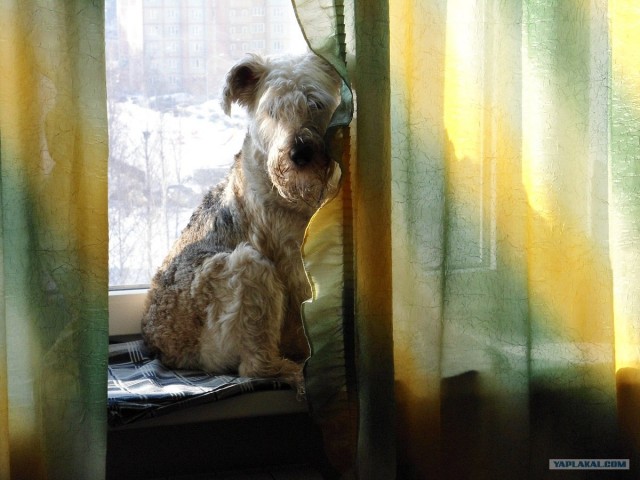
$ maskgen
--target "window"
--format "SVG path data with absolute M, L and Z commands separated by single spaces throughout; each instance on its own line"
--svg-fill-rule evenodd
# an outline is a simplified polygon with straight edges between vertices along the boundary
M 190 42 L 189 47 L 189 54 L 193 56 L 199 56 L 202 54 L 203 50 L 203 43 L 201 42 Z
M 270 0 L 246 0 L 238 12 L 230 8 L 234 0 L 218 0 L 214 9 L 209 2 L 194 1 L 172 3 L 169 9 L 166 2 L 125 2 L 106 0 L 107 59 L 109 130 L 109 276 L 112 289 L 148 285 L 152 276 L 207 190 L 225 176 L 244 138 L 245 126 L 241 109 L 235 107 L 230 118 L 221 112 L 219 95 L 224 77 L 231 66 L 248 51 L 256 51 L 265 54 L 305 50 L 306 46 L 296 22 L 292 8 L 278 7 L 281 11 L 277 29 L 265 22 Z M 240 43 L 232 43 L 232 31 L 249 33 Z M 121 292 L 114 301 L 121 305 L 125 296 Z M 142 306 L 138 295 L 135 310 Z M 273 33 L 278 33 L 276 42 L 272 38 Z
M 189 33 L 191 37 L 198 38 L 202 38 L 204 33 L 203 25 L 199 24 L 195 24 L 197 25 L 190 25 L 189 28 Z
M 265 41 L 263 40 L 253 40 L 251 43 L 251 50 L 254 51 L 262 53 L 265 48 Z
M 199 58 L 195 58 L 191 60 L 191 68 L 193 72 L 202 72 L 203 70 L 203 62 Z
M 172 53 L 173 54 L 178 52 L 178 42 L 173 41 L 166 43 L 166 48 L 168 53 Z
M 161 27 L 156 24 L 147 24 L 144 28 L 144 35 L 147 40 L 144 47 L 148 46 L 152 39 L 157 40 L 162 39 L 162 34 Z

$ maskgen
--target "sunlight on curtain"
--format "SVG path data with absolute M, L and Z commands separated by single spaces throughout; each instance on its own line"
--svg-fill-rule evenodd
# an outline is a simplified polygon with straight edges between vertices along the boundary
M 1 170 L 0 277 L 0 478 L 103 479 L 106 436 L 107 246 L 106 200 L 107 145 L 104 68 L 103 2 L 73 1 L 0 0 L 0 166 Z
M 627 429 L 638 438 L 638 370 L 625 370 L 624 402 L 616 403 L 616 367 L 638 364 L 638 187 L 637 181 L 638 77 L 638 8 L 627 2 L 588 0 L 577 2 L 409 1 L 390 2 L 391 73 L 393 316 L 399 464 L 405 478 L 491 478 L 544 477 L 550 458 L 629 458 L 634 453 L 620 436 L 618 424 L 626 415 L 636 426 Z M 613 59 L 609 56 L 610 38 L 613 43 Z
M 632 0 L 614 1 L 610 7 L 612 97 L 611 112 L 611 167 L 610 203 L 613 282 L 613 296 L 615 325 L 616 371 L 621 425 L 634 444 L 636 452 L 640 452 L 640 138 L 640 38 L 640 5 Z

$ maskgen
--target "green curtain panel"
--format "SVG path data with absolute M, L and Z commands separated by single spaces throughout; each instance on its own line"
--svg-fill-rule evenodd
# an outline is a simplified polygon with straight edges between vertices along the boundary
M 0 479 L 103 479 L 106 437 L 107 269 L 107 134 L 104 68 L 104 28 L 102 3 L 85 0 L 70 1 L 0 0 L 0 192 L 1 206 L 0 239 Z
M 632 458 L 632 469 L 638 474 L 637 441 L 639 322 L 638 164 L 638 101 L 638 55 L 630 47 L 637 44 L 640 10 L 630 2 L 581 1 L 569 2 L 542 1 L 514 2 L 452 0 L 427 2 L 392 2 L 390 15 L 391 71 L 393 330 L 398 428 L 399 471 L 409 478 L 546 478 L 553 458 Z
M 640 465 L 640 148 L 640 7 L 635 1 L 580 1 L 402 0 L 390 2 L 365 0 L 354 2 L 298 2 L 299 17 L 312 46 L 334 53 L 331 40 L 346 32 L 347 69 L 358 101 L 350 132 L 349 188 L 332 216 L 345 262 L 327 262 L 318 246 L 304 251 L 312 274 L 322 265 L 314 290 L 321 301 L 325 286 L 338 285 L 346 265 L 353 264 L 355 352 L 357 405 L 354 455 L 346 474 L 366 478 L 553 478 L 570 473 L 549 471 L 550 458 L 630 458 L 630 472 L 597 472 L 598 478 L 637 478 Z M 306 312 L 312 344 L 330 344 L 315 357 L 342 351 L 344 339 L 326 332 L 350 331 L 349 321 Z M 594 472 L 577 471 L 569 478 L 586 478 Z M 343 27 L 335 26 L 341 15 L 346 19 Z M 349 357 L 334 360 L 348 365 Z

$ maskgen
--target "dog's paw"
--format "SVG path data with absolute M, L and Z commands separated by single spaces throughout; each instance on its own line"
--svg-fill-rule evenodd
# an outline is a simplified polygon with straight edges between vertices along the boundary
M 304 388 L 303 363 L 297 363 L 285 358 L 272 359 L 271 361 L 255 361 L 254 357 L 241 363 L 238 369 L 239 375 L 245 377 L 268 378 L 276 378 L 291 385 L 297 392 L 299 397 L 304 397 L 305 387 Z
M 305 385 L 303 371 L 304 363 L 296 363 L 287 359 L 283 359 L 278 377 L 284 381 L 290 384 L 297 394 L 297 398 L 301 400 L 305 398 Z

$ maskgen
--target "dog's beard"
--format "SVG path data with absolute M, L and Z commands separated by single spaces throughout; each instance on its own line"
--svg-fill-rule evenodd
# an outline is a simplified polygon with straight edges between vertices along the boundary
M 269 161 L 269 175 L 274 186 L 281 197 L 290 202 L 299 205 L 304 205 L 314 210 L 320 207 L 324 201 L 336 187 L 331 184 L 335 167 L 335 162 L 328 158 L 312 160 L 309 165 L 301 168 L 294 165 L 288 158 L 289 154 L 288 150 L 279 150 L 273 162 Z M 316 155 L 326 155 L 322 153 Z

